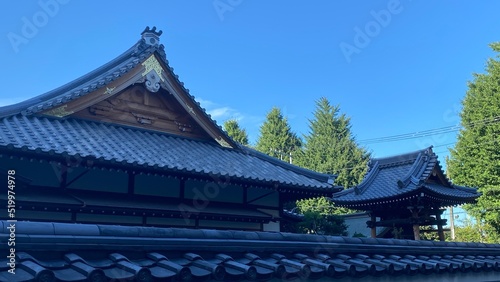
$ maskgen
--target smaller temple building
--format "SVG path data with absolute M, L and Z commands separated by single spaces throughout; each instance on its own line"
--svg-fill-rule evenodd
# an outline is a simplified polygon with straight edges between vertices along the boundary
M 357 210 L 367 211 L 372 219 L 366 223 L 371 230 L 371 237 L 377 237 L 376 227 L 383 227 L 392 228 L 392 232 L 385 233 L 395 238 L 420 240 L 420 226 L 436 226 L 440 241 L 444 241 L 444 234 L 443 227 L 447 221 L 441 217 L 445 207 L 475 202 L 476 198 L 480 196 L 476 189 L 458 186 L 451 183 L 444 173 L 436 155 L 430 147 L 419 151 L 390 157 L 374 159 L 369 163 L 369 170 L 365 178 L 360 185 L 334 194 L 333 199 L 336 205 Z

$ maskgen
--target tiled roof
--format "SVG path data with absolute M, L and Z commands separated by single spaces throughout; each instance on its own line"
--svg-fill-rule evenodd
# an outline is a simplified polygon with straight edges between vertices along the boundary
M 403 280 L 427 274 L 434 274 L 433 279 L 447 278 L 454 279 L 467 275 L 474 281 L 473 277 L 496 278 L 500 277 L 500 244 L 448 243 L 444 242 L 357 238 L 281 233 L 233 231 L 197 230 L 174 228 L 130 227 L 101 225 L 28 222 L 17 222 L 15 232 L 16 236 L 15 257 L 16 261 L 15 276 L 8 273 L 9 267 L 6 256 L 0 257 L 0 281 L 107 281 L 111 280 L 118 281 L 231 281 L 288 281 L 293 277 L 308 281 L 330 281 L 336 278 L 352 279 L 362 277 L 397 276 Z M 2 220 L 0 238 L 2 251 L 8 251 L 7 244 L 10 232 L 7 228 L 11 223 Z
M 364 202 L 372 202 L 384 199 L 388 200 L 410 196 L 418 192 L 423 192 L 432 197 L 447 201 L 452 204 L 473 202 L 479 195 L 476 189 L 453 185 L 446 177 L 440 166 L 436 155 L 431 147 L 426 149 L 410 153 L 385 158 L 373 159 L 370 163 L 369 171 L 360 185 L 334 194 L 333 201 L 340 205 L 346 205 Z M 430 180 L 431 174 L 434 171 L 443 176 L 442 181 Z
M 98 68 L 62 86 L 48 92 L 18 103 L 11 105 L 0 107 L 0 118 L 19 114 L 26 115 L 32 115 L 56 108 L 66 103 L 85 96 L 100 88 L 104 88 L 112 82 L 122 77 L 147 58 L 154 54 L 158 54 L 161 60 L 168 68 L 166 71 L 170 73 L 185 94 L 208 120 L 214 125 L 227 140 L 232 140 L 222 128 L 216 123 L 195 98 L 193 95 L 189 94 L 189 89 L 185 88 L 184 84 L 174 72 L 173 68 L 169 66 L 163 44 L 159 44 L 159 37 L 162 32 L 156 30 L 156 26 L 151 29 L 148 26 L 142 33 L 142 38 L 135 44 L 125 52 L 109 62 Z M 151 42 L 151 38 L 156 38 L 152 41 Z
M 4 117 L 21 113 L 24 115 L 34 114 L 54 108 L 68 102 L 87 95 L 96 90 L 102 88 L 121 77 L 154 53 L 158 54 L 162 60 L 168 67 L 173 76 L 182 87 L 185 93 L 190 93 L 188 89 L 184 87 L 184 83 L 180 81 L 177 75 L 173 73 L 173 68 L 169 66 L 163 44 L 159 44 L 158 38 L 153 42 L 148 41 L 148 36 L 154 34 L 161 35 L 161 31 L 157 33 L 155 26 L 152 31 L 148 26 L 143 32 L 142 37 L 139 41 L 126 51 L 114 59 L 100 67 L 60 87 L 25 101 L 16 104 L 0 107 L 0 117 Z M 188 95 L 193 101 L 195 96 Z M 201 107 L 199 103 L 195 103 Z
M 306 188 L 319 188 L 329 193 L 343 189 L 333 186 L 334 175 L 321 174 L 286 163 L 236 143 L 228 135 L 206 112 L 184 86 L 169 64 L 162 44 L 158 44 L 161 31 L 147 27 L 143 32 L 140 40 L 121 55 L 95 70 L 56 89 L 22 102 L 0 108 L 0 147 L 5 147 L 25 150 L 33 152 L 47 152 L 97 158 L 106 161 L 118 162 L 128 165 L 135 165 L 180 171 L 199 174 L 225 175 L 246 180 L 265 182 L 270 185 L 278 183 Z M 62 120 L 40 117 L 40 113 L 57 108 L 66 103 L 83 97 L 123 77 L 130 71 L 155 53 L 166 67 L 166 71 L 179 87 L 182 96 L 187 98 L 194 105 L 199 116 L 204 116 L 217 131 L 217 135 L 228 141 L 234 150 L 225 150 L 205 142 L 201 142 L 138 129 L 134 130 L 125 127 L 100 124 L 81 120 Z
M 212 142 L 206 142 L 177 137 L 163 133 L 69 118 L 61 120 L 55 118 L 17 115 L 0 119 L 0 148 L 37 153 L 47 153 L 53 155 L 65 155 L 96 159 L 104 162 L 122 164 L 129 166 L 146 167 L 176 172 L 182 172 L 196 174 L 226 176 L 235 179 L 259 183 L 278 184 L 306 188 L 313 188 L 320 191 L 331 192 L 335 191 L 327 175 L 311 172 L 258 154 L 250 150 L 224 148 Z

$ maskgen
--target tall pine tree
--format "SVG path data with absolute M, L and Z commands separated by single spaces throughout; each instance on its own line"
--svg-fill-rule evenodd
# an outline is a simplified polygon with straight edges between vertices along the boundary
M 358 184 L 363 178 L 367 169 L 367 163 L 370 157 L 369 153 L 364 149 L 358 146 L 351 132 L 350 119 L 345 114 L 339 115 L 339 106 L 333 106 L 326 98 L 322 97 L 316 103 L 316 109 L 314 113 L 314 119 L 309 121 L 310 129 L 309 135 L 305 136 L 305 144 L 302 151 L 297 160 L 297 164 L 303 167 L 323 173 L 334 174 L 338 175 L 335 184 L 348 188 Z M 301 212 L 322 211 L 331 214 L 343 214 L 352 212 L 346 209 L 334 207 L 332 203 L 324 198 L 298 200 L 297 205 Z
M 227 120 L 223 125 L 224 129 L 233 140 L 243 145 L 247 146 L 249 145 L 248 136 L 245 129 L 240 128 L 239 124 L 238 124 L 237 120 L 231 119 L 233 120 Z
M 366 172 L 368 162 L 370 155 L 365 149 L 358 146 L 351 132 L 350 119 L 345 114 L 339 115 L 339 106 L 333 106 L 326 98 L 322 97 L 316 103 L 316 108 L 313 119 L 309 121 L 310 130 L 309 134 L 305 136 L 305 144 L 302 153 L 298 159 L 297 164 L 309 169 L 324 173 L 337 174 L 336 184 L 348 188 L 358 184 L 363 178 Z
M 451 151 L 451 156 L 447 164 L 450 177 L 454 183 L 477 188 L 483 194 L 479 198 L 477 204 L 464 206 L 466 210 L 475 216 L 494 228 L 500 234 L 500 61 L 490 58 L 487 62 L 485 74 L 474 74 L 474 80 L 468 84 L 468 90 L 462 103 L 461 122 L 463 128 L 459 133 L 456 145 Z M 490 45 L 495 52 L 500 52 L 500 42 Z M 500 57 L 498 53 L 496 58 Z
M 271 156 L 287 161 L 291 160 L 295 152 L 301 148 L 301 141 L 295 133 L 291 129 L 286 118 L 284 118 L 279 108 L 273 107 L 267 115 L 266 121 L 263 124 L 260 129 L 260 135 L 256 145 L 256 149 Z

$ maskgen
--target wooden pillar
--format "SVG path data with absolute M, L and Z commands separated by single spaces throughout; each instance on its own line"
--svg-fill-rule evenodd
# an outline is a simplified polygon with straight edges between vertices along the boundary
M 376 238 L 377 234 L 376 233 L 376 217 L 372 212 L 371 217 L 372 226 L 371 229 L 371 238 Z
M 436 213 L 436 218 L 438 222 L 437 226 L 438 230 L 438 234 L 440 242 L 441 241 L 445 241 L 445 238 L 442 224 L 441 219 L 441 215 L 439 210 L 437 214 Z
M 415 222 L 414 222 L 413 226 L 414 240 L 420 240 L 420 232 L 419 227 L 420 227 L 418 223 L 418 211 L 416 207 L 413 207 L 412 211 L 411 209 L 412 214 L 412 218 L 413 218 Z

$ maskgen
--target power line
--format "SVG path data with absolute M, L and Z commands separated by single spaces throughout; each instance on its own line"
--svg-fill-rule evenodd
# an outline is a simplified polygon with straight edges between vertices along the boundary
M 409 133 L 381 137 L 365 139 L 357 141 L 360 143 L 367 144 L 381 143 L 399 141 L 420 138 L 440 134 L 445 134 L 455 132 L 466 127 L 472 127 L 480 125 L 486 125 L 494 123 L 500 122 L 500 115 L 492 118 L 488 118 L 472 122 L 465 125 L 456 125 L 426 130 Z
M 487 141 L 480 142 L 472 144 L 465 146 L 462 147 L 464 148 L 473 148 L 481 146 L 487 144 L 495 143 L 496 142 L 500 142 L 500 138 L 497 138 Z M 435 147 L 433 148 L 446 146 L 450 145 L 454 145 L 456 143 L 450 143 L 441 145 L 437 146 L 433 146 Z M 437 154 L 443 153 L 447 153 L 447 151 L 442 151 L 438 152 L 434 152 Z M 447 149 L 450 149 L 450 147 L 447 147 Z
M 492 140 L 481 142 L 465 146 L 462 147 L 466 148 L 471 148 L 480 146 L 496 142 L 500 142 L 500 137 Z M 338 169 L 338 171 L 349 170 L 351 170 L 364 167 L 362 166 L 364 165 L 362 165 L 351 166 L 353 167 L 342 168 Z M 433 148 L 442 147 L 456 144 L 454 143 L 448 143 L 446 144 L 439 145 L 437 146 L 433 146 Z M 433 152 L 437 155 L 438 155 L 442 153 L 447 153 L 447 151 L 440 151 L 438 152 Z M 447 147 L 447 149 L 450 149 L 450 147 Z

